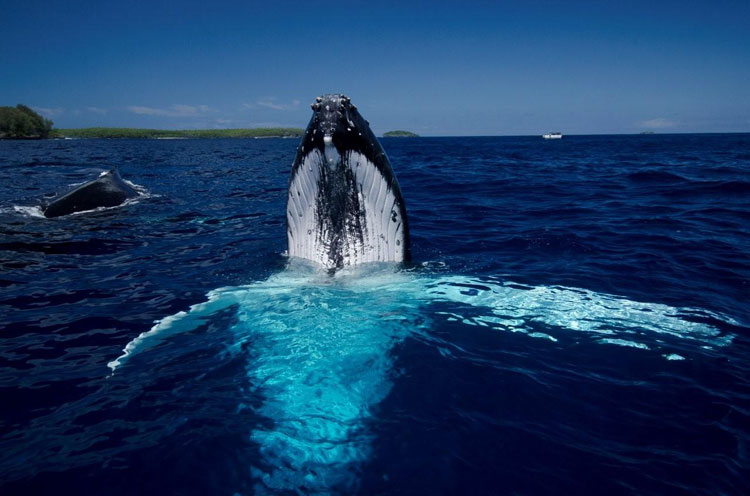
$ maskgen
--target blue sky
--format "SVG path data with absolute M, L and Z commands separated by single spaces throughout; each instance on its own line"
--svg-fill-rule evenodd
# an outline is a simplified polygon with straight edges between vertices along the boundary
M 655 132 L 750 132 L 750 1 L 641 1 L 409 2 L 295 2 L 149 1 L 143 2 L 0 0 L 0 105 L 28 104 L 53 119 L 57 127 L 115 126 L 169 128 L 209 128 L 279 126 L 305 127 L 311 112 L 308 104 L 320 93 L 346 92 L 378 133 L 392 129 L 409 129 L 423 135 L 516 135 L 558 130 L 569 134 Z

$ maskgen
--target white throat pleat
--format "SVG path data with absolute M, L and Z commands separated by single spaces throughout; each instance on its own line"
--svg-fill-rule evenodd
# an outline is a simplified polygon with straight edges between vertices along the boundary
M 313 149 L 303 158 L 290 183 L 287 211 L 288 225 L 289 256 L 311 260 L 327 268 L 336 267 L 337 254 L 331 250 L 341 250 L 340 258 L 345 266 L 369 262 L 403 262 L 405 257 L 405 236 L 402 215 L 403 207 L 381 172 L 365 155 L 355 151 L 347 151 L 342 155 L 343 166 L 349 168 L 354 179 L 353 187 L 359 204 L 359 211 L 346 212 L 343 232 L 335 233 L 330 232 L 330 225 L 318 210 L 322 167 L 332 167 L 326 162 L 330 157 L 324 156 L 318 149 Z M 333 238 L 340 239 L 338 243 L 332 243 Z

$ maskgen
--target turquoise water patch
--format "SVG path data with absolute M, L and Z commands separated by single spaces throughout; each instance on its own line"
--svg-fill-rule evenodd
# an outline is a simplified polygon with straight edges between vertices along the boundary
M 476 278 L 395 271 L 394 267 L 374 265 L 329 275 L 304 265 L 295 265 L 267 279 L 247 286 L 223 288 L 210 292 L 207 301 L 166 318 L 128 344 L 123 354 L 109 365 L 116 373 L 130 358 L 159 344 L 167 345 L 172 336 L 194 330 L 208 322 L 219 312 L 235 307 L 236 316 L 226 330 L 231 336 L 228 353 L 246 355 L 247 390 L 238 391 L 239 404 L 247 405 L 241 395 L 260 400 L 247 402 L 264 421 L 248 427 L 248 439 L 259 448 L 260 460 L 249 465 L 258 493 L 299 491 L 310 494 L 356 490 L 362 468 L 373 453 L 372 424 L 378 421 L 378 405 L 387 397 L 397 377 L 393 364 L 400 344 L 411 335 L 429 337 L 432 323 L 440 319 L 460 324 L 462 332 L 509 332 L 538 341 L 540 346 L 564 346 L 586 338 L 595 343 L 617 345 L 648 353 L 662 353 L 671 346 L 725 346 L 732 338 L 706 322 L 711 319 L 732 322 L 724 316 L 694 308 L 676 308 L 661 304 L 634 302 L 624 298 L 575 288 L 520 285 Z M 448 356 L 462 350 L 449 344 L 439 347 Z M 676 354 L 663 354 L 669 360 L 675 360 Z

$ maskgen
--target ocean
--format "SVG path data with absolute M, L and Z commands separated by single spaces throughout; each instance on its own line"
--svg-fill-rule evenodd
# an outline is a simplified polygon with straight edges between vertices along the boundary
M 412 261 L 404 266 L 372 265 L 328 275 L 285 257 L 287 182 L 298 141 L 289 139 L 1 141 L 0 148 L 0 494 L 219 494 L 475 494 L 480 495 L 623 494 L 745 495 L 750 486 L 750 134 L 689 135 L 571 136 L 552 141 L 534 137 L 498 137 L 381 139 L 404 193 L 410 226 Z M 50 219 L 40 216 L 39 204 L 113 166 L 144 194 L 120 207 Z

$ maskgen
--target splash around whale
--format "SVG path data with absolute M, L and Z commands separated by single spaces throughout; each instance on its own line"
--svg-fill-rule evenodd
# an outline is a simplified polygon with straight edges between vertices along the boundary
M 174 315 L 167 316 L 129 343 L 120 357 L 109 363 L 113 373 L 135 378 L 147 376 L 172 364 L 187 376 L 204 374 L 204 362 L 195 359 L 196 350 L 217 349 L 217 339 L 227 343 L 213 361 L 244 360 L 244 377 L 236 377 L 238 412 L 249 407 L 260 418 L 240 434 L 250 445 L 246 478 L 254 482 L 255 494 L 354 494 L 376 453 L 378 426 L 389 418 L 381 406 L 403 374 L 411 373 L 399 358 L 411 341 L 432 342 L 442 352 L 461 356 L 465 352 L 435 331 L 455 324 L 463 332 L 487 336 L 497 333 L 513 334 L 514 339 L 532 339 L 546 349 L 555 349 L 560 356 L 586 342 L 678 360 L 692 349 L 719 348 L 730 344 L 732 337 L 721 333 L 714 324 L 732 322 L 730 318 L 699 309 L 632 301 L 625 298 L 576 288 L 524 285 L 485 278 L 436 273 L 429 267 L 398 271 L 386 264 L 364 264 L 336 271 L 333 275 L 299 259 L 290 261 L 287 269 L 249 285 L 219 288 L 208 293 L 206 300 Z

